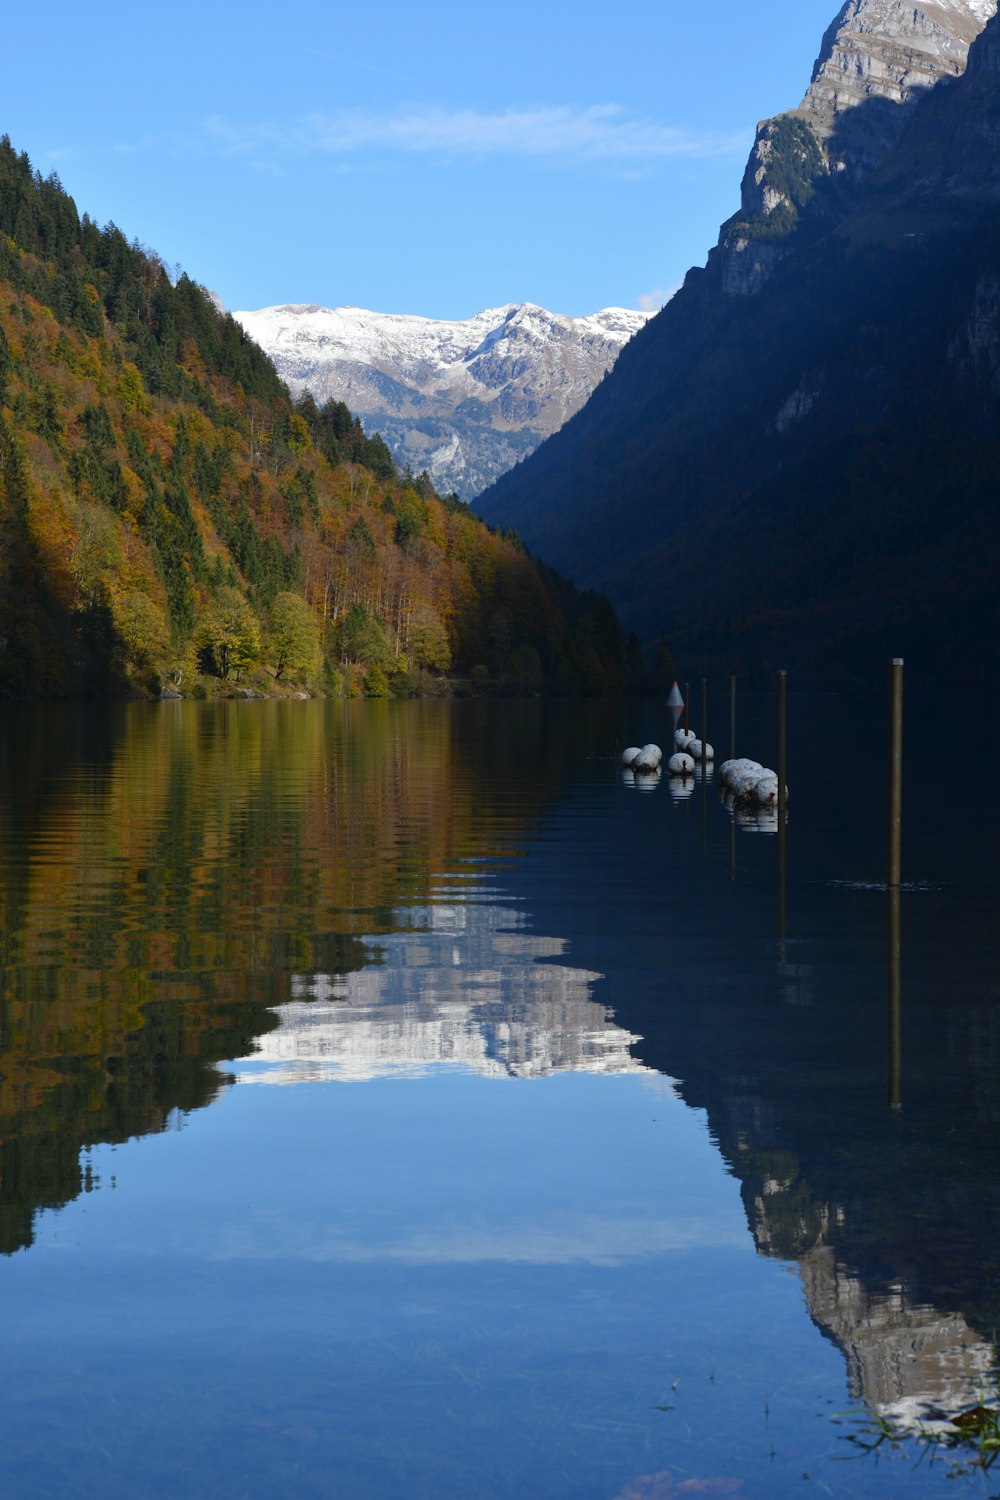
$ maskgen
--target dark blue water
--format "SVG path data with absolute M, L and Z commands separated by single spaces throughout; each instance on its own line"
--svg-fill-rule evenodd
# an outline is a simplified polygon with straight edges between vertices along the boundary
M 792 696 L 785 883 L 773 830 L 736 825 L 713 783 L 640 791 L 622 781 L 619 747 L 670 736 L 670 716 L 656 704 L 166 704 L 97 711 L 5 709 L 0 729 L 0 1312 L 2 1329 L 0 1484 L 5 1496 L 478 1497 L 907 1496 L 992 1492 L 986 1472 L 950 1479 L 948 1457 L 905 1435 L 933 1408 L 959 1413 L 989 1393 L 1000 1312 L 1000 1011 L 995 914 L 997 790 L 988 773 L 992 723 L 975 705 L 909 705 L 899 967 L 892 973 L 885 868 L 884 704 Z M 774 704 L 741 700 L 738 751 L 775 764 Z M 851 1440 L 888 1432 L 874 1458 Z

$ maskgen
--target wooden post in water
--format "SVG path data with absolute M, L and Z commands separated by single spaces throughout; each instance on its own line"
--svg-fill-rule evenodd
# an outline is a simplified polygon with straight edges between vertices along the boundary
M 888 944 L 887 953 L 888 965 L 888 1102 L 891 1109 L 898 1112 L 902 1107 L 902 1009 L 901 986 L 901 933 L 900 888 L 898 884 L 890 886 L 887 893 L 888 907 Z
M 701 830 L 703 843 L 707 835 L 707 770 L 708 762 L 706 753 L 707 735 L 707 710 L 708 694 L 707 679 L 701 678 L 701 754 L 700 758 L 701 778 Z
M 902 761 L 903 711 L 903 659 L 897 658 L 891 662 L 890 677 L 890 741 L 889 764 L 889 810 L 887 883 L 890 888 L 898 887 L 901 882 Z
M 902 1012 L 901 989 L 901 912 L 900 908 L 901 862 L 903 697 L 903 658 L 892 659 L 890 674 L 889 810 L 887 883 L 888 889 L 888 1101 L 891 1109 L 898 1110 L 902 1108 Z
M 736 675 L 731 675 L 730 680 L 730 740 L 729 753 L 730 759 L 736 759 L 736 702 L 737 680 Z
M 778 795 L 779 829 L 783 827 L 785 815 L 787 811 L 787 690 L 788 676 L 787 671 L 779 671 L 778 676 Z
M 783 946 L 787 930 L 787 697 L 787 671 L 782 670 L 778 674 L 778 836 L 778 931 L 779 941 L 782 945 L 782 960 L 784 956 Z

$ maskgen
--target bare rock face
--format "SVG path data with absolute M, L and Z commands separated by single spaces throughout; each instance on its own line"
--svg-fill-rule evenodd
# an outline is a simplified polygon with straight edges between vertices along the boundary
M 724 228 L 719 248 L 724 289 L 733 296 L 755 295 L 787 251 L 783 244 L 818 191 L 824 189 L 824 206 L 829 213 L 850 202 L 851 188 L 860 185 L 881 165 L 896 144 L 908 120 L 911 106 L 943 79 L 958 77 L 965 71 L 971 46 L 997 10 L 997 0 L 928 0 L 918 5 L 906 0 L 848 0 L 825 34 L 809 88 L 797 110 L 761 123 L 743 181 L 740 212 Z
M 804 1256 L 798 1265 L 810 1316 L 843 1351 L 847 1359 L 851 1394 L 900 1424 L 916 1426 L 927 1405 L 952 1412 L 977 1404 L 979 1392 L 988 1385 L 992 1351 L 990 1344 L 956 1312 L 944 1312 L 919 1302 L 908 1287 L 900 1283 L 882 1295 L 872 1295 L 860 1278 L 837 1260 L 833 1249 L 823 1245 Z
M 647 320 L 648 313 L 612 308 L 578 319 L 557 315 L 529 303 L 483 311 L 469 320 L 453 322 L 371 312 L 363 309 L 289 305 L 233 314 L 272 359 L 295 395 L 309 389 L 317 402 L 341 400 L 360 416 L 367 431 L 381 433 L 399 465 L 428 471 L 438 491 L 469 500 L 560 427 L 583 405 L 627 342 Z
M 849 0 L 825 35 L 809 88 L 802 103 L 819 137 L 829 139 L 844 112 L 862 103 L 882 100 L 895 105 L 905 104 L 946 76 L 957 76 L 964 72 L 971 44 L 997 9 L 995 0 L 927 0 L 919 6 L 905 0 Z M 897 117 L 893 111 L 892 136 L 898 135 Z

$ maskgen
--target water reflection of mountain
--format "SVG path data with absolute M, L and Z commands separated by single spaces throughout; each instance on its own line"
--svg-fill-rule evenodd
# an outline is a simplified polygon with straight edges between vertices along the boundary
M 835 702 L 795 705 L 797 783 L 790 825 L 786 941 L 779 941 L 776 847 L 772 841 L 740 838 L 731 867 L 728 824 L 716 802 L 654 819 L 627 794 L 615 803 L 616 817 L 587 821 L 583 795 L 566 811 L 564 840 L 539 846 L 513 875 L 512 888 L 543 930 L 566 934 L 568 961 L 606 974 L 593 997 L 611 1007 L 617 1024 L 639 1037 L 634 1054 L 646 1066 L 673 1078 L 685 1103 L 705 1111 L 722 1154 L 740 1185 L 748 1221 L 760 1253 L 798 1263 L 807 1305 L 818 1327 L 844 1351 L 853 1391 L 882 1410 L 911 1413 L 922 1400 L 958 1407 L 974 1399 L 995 1356 L 1000 1307 L 1000 996 L 997 984 L 992 848 L 982 833 L 1000 820 L 996 783 L 961 794 L 938 786 L 932 800 L 919 801 L 917 788 L 932 786 L 940 737 L 924 725 L 912 729 L 907 770 L 913 793 L 904 849 L 919 888 L 902 895 L 901 1035 L 889 1036 L 886 893 L 844 883 L 844 876 L 875 877 L 885 866 L 882 772 L 861 778 Z M 627 892 L 632 868 L 658 872 L 616 933 L 579 919 L 610 892 Z M 890 1106 L 896 1052 L 901 1057 L 901 1109 Z M 747 738 L 766 747 L 769 724 L 756 727 L 747 711 Z
M 812 1317 L 845 1352 L 855 1389 L 875 1404 L 960 1400 L 981 1375 L 1000 1316 L 1000 1187 L 996 1163 L 1000 1116 L 1000 1002 L 991 958 L 994 904 L 982 879 L 981 826 L 996 825 L 996 803 L 976 805 L 975 830 L 930 822 L 928 868 L 948 867 L 943 891 L 903 901 L 902 1110 L 889 1109 L 884 902 L 872 892 L 831 896 L 824 862 L 801 838 L 854 767 L 849 745 L 838 764 L 824 725 L 799 763 L 821 766 L 813 802 L 800 770 L 790 826 L 788 951 L 776 943 L 773 840 L 740 839 L 736 880 L 729 879 L 729 820 L 716 805 L 626 794 L 608 750 L 607 712 L 524 705 L 158 705 L 77 720 L 49 711 L 0 744 L 0 1251 L 30 1244 L 34 1215 L 92 1186 L 80 1147 L 161 1129 L 172 1112 L 206 1105 L 223 1085 L 217 1061 L 246 1055 L 263 1035 L 261 1056 L 240 1066 L 256 1076 L 364 1076 L 452 1060 L 472 1069 L 523 1076 L 561 1068 L 651 1068 L 679 1080 L 683 1099 L 703 1110 L 737 1179 L 760 1252 L 798 1262 Z M 873 829 L 874 861 L 883 858 L 879 809 L 862 806 L 851 815 Z M 628 726 L 627 742 L 644 743 L 653 729 Z M 498 873 L 507 907 L 486 895 Z M 919 827 L 906 847 L 917 863 Z
M 460 1066 L 486 1076 L 537 1077 L 563 1071 L 616 1073 L 642 1070 L 629 1051 L 638 1039 L 614 1024 L 609 1012 L 590 997 L 599 975 L 554 962 L 564 954 L 565 942 L 529 934 L 517 909 L 474 904 L 411 909 L 398 915 L 408 929 L 379 941 L 380 966 L 344 975 L 297 975 L 292 978 L 293 1003 L 280 1008 L 275 1029 L 260 1039 L 252 1066 L 239 1073 L 241 1081 L 294 1082 L 323 1079 L 360 1080 L 387 1075 L 416 1074 L 436 1065 Z
M 804 1254 L 799 1263 L 807 1307 L 815 1323 L 845 1352 L 851 1394 L 905 1426 L 920 1420 L 926 1405 L 953 1413 L 979 1403 L 996 1360 L 996 1347 L 957 1312 L 941 1312 L 932 1306 L 913 1301 L 913 1292 L 901 1284 L 886 1292 L 873 1296 L 859 1274 L 840 1262 L 835 1244 L 826 1244 Z
M 31 1245 L 35 1216 L 97 1186 L 80 1150 L 160 1130 L 173 1113 L 207 1106 L 225 1084 L 218 1062 L 243 1055 L 277 1023 L 275 1009 L 296 996 L 294 975 L 321 973 L 349 976 L 380 959 L 364 934 L 393 932 L 401 905 L 423 897 L 438 878 L 464 865 L 475 870 L 517 852 L 549 789 L 559 783 L 567 738 L 549 735 L 542 704 L 231 704 L 8 708 L 0 722 L 0 1254 Z M 516 1045 L 527 1059 L 546 1046 L 528 1025 Z M 554 1004 L 562 973 L 555 967 L 545 981 Z M 588 708 L 574 723 L 599 722 L 599 710 Z
M 905 1014 L 904 1108 L 892 1110 L 887 1099 L 884 997 L 859 980 L 860 994 L 851 996 L 816 973 L 812 980 L 813 1004 L 789 1003 L 785 977 L 775 964 L 770 1001 L 744 993 L 742 1010 L 724 1005 L 711 1049 L 676 1035 L 668 1055 L 686 1101 L 704 1108 L 741 1189 L 751 1229 L 760 1253 L 798 1261 L 807 1304 L 817 1325 L 845 1351 L 853 1392 L 881 1409 L 905 1411 L 924 1401 L 955 1408 L 974 1401 L 995 1354 L 991 1341 L 1000 1320 L 1000 1196 L 997 1188 L 997 1103 L 971 1084 L 985 1064 L 997 1068 L 996 1033 L 984 1058 L 983 1011 L 939 991 L 927 1007 L 914 987 Z M 666 1062 L 653 1027 L 638 1052 L 647 1062 Z

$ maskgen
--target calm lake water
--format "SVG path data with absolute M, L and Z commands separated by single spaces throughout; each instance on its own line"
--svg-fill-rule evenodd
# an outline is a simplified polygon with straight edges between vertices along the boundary
M 893 966 L 885 870 L 885 704 L 792 696 L 785 900 L 774 831 L 735 823 L 713 782 L 686 795 L 625 785 L 617 757 L 622 744 L 670 740 L 672 720 L 662 705 L 503 703 L 170 704 L 0 709 L 0 1487 L 4 1500 L 312 1497 L 591 1500 L 993 1494 L 982 1474 L 955 1481 L 911 1446 L 866 1458 L 851 1441 L 880 1413 L 902 1423 L 928 1403 L 957 1412 L 989 1388 L 1000 1309 L 1000 984 L 998 980 L 995 725 L 969 705 L 909 705 L 900 963 Z M 763 696 L 740 703 L 739 753 L 775 763 L 774 704 Z

